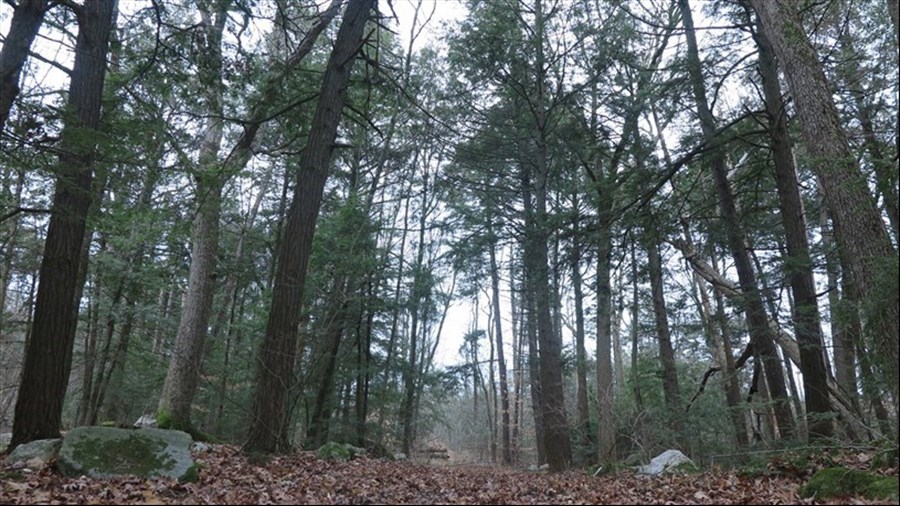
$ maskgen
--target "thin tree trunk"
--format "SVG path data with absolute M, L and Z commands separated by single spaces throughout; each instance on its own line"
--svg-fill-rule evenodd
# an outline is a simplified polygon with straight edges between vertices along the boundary
M 640 386 L 640 379 L 638 367 L 639 341 L 639 321 L 640 311 L 638 281 L 638 269 L 635 251 L 636 249 L 634 240 L 632 241 L 630 251 L 631 255 L 632 273 L 632 297 L 631 320 L 631 374 L 633 392 L 635 400 L 635 405 L 639 414 L 644 412 L 644 406 L 642 394 Z
M 601 218 L 598 246 L 598 255 L 596 279 L 597 287 L 597 384 L 598 406 L 598 456 L 601 463 L 612 463 L 617 459 L 615 440 L 616 423 L 613 411 L 614 397 L 612 364 L 611 359 L 611 298 L 610 279 L 612 246 L 611 241 L 611 222 Z
M 820 210 L 820 227 L 826 267 L 826 272 L 828 283 L 828 296 L 830 315 L 830 323 L 834 354 L 835 379 L 838 386 L 844 390 L 854 405 L 858 407 L 859 395 L 858 379 L 856 369 L 856 348 L 859 337 L 854 331 L 858 322 L 858 317 L 853 317 L 854 307 L 848 312 L 839 284 L 840 272 L 840 262 L 834 244 L 831 230 L 828 225 L 827 210 L 823 204 Z M 844 278 L 845 284 L 849 279 Z
M 669 331 L 669 325 L 667 316 L 663 285 L 662 262 L 658 232 L 655 228 L 654 218 L 650 215 L 648 228 L 645 232 L 645 236 L 648 259 L 648 267 L 656 326 L 656 331 L 661 363 L 663 371 L 663 387 L 665 400 L 670 416 L 670 423 L 672 428 L 676 433 L 680 433 L 683 427 L 680 419 L 681 413 L 681 399 L 674 352 Z
M 782 369 L 768 324 L 765 309 L 758 288 L 756 278 L 747 248 L 744 234 L 728 178 L 724 151 L 719 147 L 712 152 L 709 161 L 730 249 L 738 275 L 743 297 L 742 308 L 746 313 L 747 325 L 754 351 L 762 360 L 770 393 L 774 400 L 779 430 L 782 438 L 789 439 L 793 436 L 794 429 Z M 679 0 L 688 48 L 688 67 L 700 123 L 706 141 L 712 143 L 716 134 L 715 119 L 709 107 L 690 6 L 687 0 Z
M 525 287 L 523 291 L 524 297 L 523 303 L 526 308 L 525 330 L 528 340 L 528 355 L 527 360 L 529 372 L 529 378 L 531 393 L 531 404 L 534 423 L 536 442 L 537 464 L 542 466 L 546 461 L 546 441 L 544 435 L 545 427 L 542 406 L 542 392 L 540 378 L 540 366 L 538 354 L 537 324 L 533 293 L 526 287 L 531 281 L 527 279 L 530 275 L 529 269 L 524 268 L 526 280 Z
M 581 251 L 579 223 L 579 216 L 574 216 L 572 226 L 572 243 L 569 261 L 572 272 L 572 282 L 574 294 L 576 326 L 575 331 L 576 377 L 576 433 L 580 446 L 584 449 L 591 448 L 590 421 L 587 380 L 587 360 L 585 344 L 585 328 L 581 265 Z M 576 197 L 573 206 L 577 213 L 578 206 Z
M 826 383 L 827 371 L 824 360 L 824 339 L 821 332 L 820 319 L 807 236 L 807 227 L 793 159 L 792 147 L 777 72 L 775 56 L 762 26 L 755 36 L 759 54 L 759 71 L 762 81 L 768 119 L 768 129 L 773 153 L 775 178 L 788 253 L 784 261 L 784 269 L 790 282 L 794 303 L 792 314 L 795 333 L 801 352 L 801 369 L 807 414 L 813 417 L 807 422 L 810 440 L 828 439 L 832 434 L 831 410 Z
M 699 293 L 704 324 L 707 333 L 712 343 L 717 360 L 722 368 L 725 378 L 723 385 L 730 418 L 734 428 L 735 440 L 739 448 L 748 446 L 747 431 L 743 409 L 741 405 L 740 390 L 730 343 L 730 333 L 728 329 L 728 324 L 720 294 L 716 293 L 716 310 L 714 311 L 705 285 L 697 273 L 693 273 L 692 279 L 694 285 Z M 718 322 L 719 330 L 715 329 Z
M 508 465 L 512 464 L 512 458 L 510 442 L 510 408 L 506 361 L 504 351 L 504 342 L 502 333 L 500 297 L 500 288 L 499 269 L 496 258 L 496 242 L 491 244 L 489 251 L 491 275 L 493 308 L 499 377 L 501 409 L 501 435 L 503 464 Z

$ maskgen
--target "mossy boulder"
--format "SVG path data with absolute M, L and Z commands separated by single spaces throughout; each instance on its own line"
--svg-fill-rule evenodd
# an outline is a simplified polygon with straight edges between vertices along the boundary
M 898 476 L 883 476 L 863 471 L 843 468 L 823 468 L 814 474 L 806 485 L 802 486 L 798 491 L 800 496 L 806 498 L 814 497 L 818 499 L 822 499 L 840 496 L 862 496 L 869 499 L 898 501 Z
M 366 456 L 366 450 L 346 443 L 328 442 L 315 451 L 318 458 L 326 460 L 339 460 L 346 461 L 359 456 Z
M 104 478 L 126 475 L 133 475 L 146 478 L 155 477 L 169 477 L 184 481 L 197 480 L 197 466 L 191 458 L 189 449 L 192 442 L 191 436 L 184 432 L 149 428 L 130 430 L 102 427 L 79 427 L 69 432 L 60 449 L 57 466 L 65 476 L 74 477 L 85 475 L 92 478 Z

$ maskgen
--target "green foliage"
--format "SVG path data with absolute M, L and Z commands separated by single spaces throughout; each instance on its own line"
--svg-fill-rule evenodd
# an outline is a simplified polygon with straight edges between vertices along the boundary
M 802 486 L 798 491 L 799 496 L 806 498 L 826 499 L 834 497 L 861 495 L 866 498 L 876 500 L 898 500 L 898 476 L 886 476 L 876 475 L 868 472 L 838 467 L 822 469 L 815 474 L 806 485 Z

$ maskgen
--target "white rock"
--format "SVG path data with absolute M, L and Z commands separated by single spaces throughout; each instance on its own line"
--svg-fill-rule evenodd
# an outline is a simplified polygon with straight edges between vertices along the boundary
M 689 464 L 696 467 L 696 464 L 689 458 L 681 452 L 677 450 L 667 450 L 651 460 L 650 464 L 643 466 L 639 466 L 637 470 L 637 474 L 656 476 L 669 472 L 674 468 L 683 464 Z
M 197 452 L 199 453 L 211 451 L 211 447 L 205 443 L 201 442 L 194 442 L 189 449 L 193 452 Z
M 133 425 L 134 428 L 157 428 L 157 420 L 151 415 L 142 415 Z

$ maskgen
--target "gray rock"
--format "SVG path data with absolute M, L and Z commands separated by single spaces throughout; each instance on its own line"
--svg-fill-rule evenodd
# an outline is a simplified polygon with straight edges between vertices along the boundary
M 393 454 L 393 460 L 398 461 L 405 461 L 407 458 L 406 454 L 402 453 L 397 453 Z
M 668 473 L 683 471 L 695 471 L 699 469 L 697 465 L 689 458 L 681 452 L 677 450 L 667 450 L 650 461 L 649 465 L 637 467 L 637 474 L 656 476 Z
M 36 440 L 16 447 L 9 455 L 7 459 L 7 463 L 13 465 L 18 464 L 22 466 L 34 469 L 38 469 L 46 466 L 57 458 L 63 439 L 55 438 L 57 439 L 50 439 Z
M 194 481 L 197 477 L 197 466 L 191 458 L 189 449 L 193 439 L 186 432 L 148 428 L 134 430 L 100 427 L 79 427 L 69 432 L 63 442 L 56 467 L 67 477 L 76 477 L 83 475 L 93 478 L 103 478 L 126 475 L 133 475 L 141 477 L 169 477 L 184 481 Z

